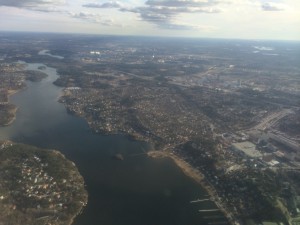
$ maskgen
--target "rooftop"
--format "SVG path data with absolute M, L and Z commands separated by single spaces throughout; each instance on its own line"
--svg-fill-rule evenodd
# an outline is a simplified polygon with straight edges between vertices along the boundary
M 246 142 L 233 143 L 232 145 L 235 149 L 243 152 L 250 157 L 257 158 L 262 156 L 262 154 L 257 150 L 256 149 L 256 145 L 251 142 L 246 141 Z

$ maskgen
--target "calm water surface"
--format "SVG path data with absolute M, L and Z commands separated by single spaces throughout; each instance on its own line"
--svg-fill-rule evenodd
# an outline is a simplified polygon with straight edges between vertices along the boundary
M 89 194 L 89 202 L 81 215 L 76 218 L 74 225 L 203 225 L 218 222 L 224 222 L 224 218 L 220 213 L 212 212 L 206 214 L 198 212 L 199 209 L 216 208 L 212 202 L 205 202 L 190 204 L 191 200 L 207 198 L 207 193 L 191 179 L 185 176 L 177 166 L 170 159 L 151 159 L 140 153 L 149 150 L 149 146 L 145 143 L 129 140 L 125 137 L 117 135 L 105 136 L 93 134 L 89 129 L 87 124 L 83 119 L 67 114 L 64 105 L 57 102 L 62 89 L 52 84 L 58 77 L 54 68 L 47 67 L 42 71 L 49 75 L 43 81 L 35 83 L 27 81 L 27 88 L 11 97 L 10 101 L 18 106 L 17 118 L 12 125 L 0 128 L 0 140 L 9 139 L 15 141 L 35 145 L 40 147 L 60 150 L 63 154 L 76 163 L 85 180 Z M 112 160 L 110 156 L 121 152 L 126 160 L 122 161 Z M 41 64 L 28 64 L 27 68 L 36 70 Z

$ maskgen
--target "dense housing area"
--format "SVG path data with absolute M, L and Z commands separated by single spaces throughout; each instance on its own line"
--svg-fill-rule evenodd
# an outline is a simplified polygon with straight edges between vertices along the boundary
M 58 69 L 60 76 L 55 84 L 65 88 L 60 102 L 64 103 L 69 112 L 85 118 L 93 132 L 104 134 L 116 134 L 121 133 L 152 144 L 154 150 L 175 155 L 186 162 L 203 175 L 203 185 L 212 190 L 214 201 L 223 209 L 231 223 L 246 224 L 269 222 L 276 224 L 299 224 L 300 208 L 300 184 L 299 180 L 300 152 L 300 109 L 299 46 L 295 43 L 289 43 L 242 41 L 219 41 L 172 39 L 173 40 L 138 38 L 127 39 L 123 37 L 111 39 L 107 37 L 82 39 L 74 37 L 68 40 L 68 45 L 64 45 L 66 39 L 62 36 L 59 42 L 49 40 L 45 46 L 37 42 L 28 49 L 5 53 L 6 64 L 1 64 L 2 72 L 6 67 L 19 68 L 19 64 L 11 64 L 18 60 L 44 63 Z M 7 102 L 5 92 L 16 85 L 23 86 L 19 78 L 16 84 L 13 80 L 2 87 L 2 98 Z M 52 50 L 45 54 L 38 54 L 46 48 Z M 22 44 L 32 41 L 25 37 Z M 14 77 L 16 73 L 9 73 L 9 77 Z
M 87 193 L 84 187 L 84 182 L 75 165 L 61 154 L 57 151 L 39 149 L 31 146 L 4 141 L 0 143 L 0 217 L 1 219 L 0 224 L 29 225 L 42 225 L 46 224 L 59 225 L 68 225 L 72 223 L 74 217 L 79 214 L 87 202 Z

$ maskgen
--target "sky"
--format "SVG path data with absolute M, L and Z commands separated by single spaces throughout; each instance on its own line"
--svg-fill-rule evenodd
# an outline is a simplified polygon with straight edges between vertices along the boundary
M 128 0 L 118 1 L 96 0 L 0 0 L 0 31 L 23 31 L 46 32 L 73 33 L 122 35 L 163 36 L 193 37 L 220 38 L 257 39 L 300 40 L 300 0 L 145 0 Z

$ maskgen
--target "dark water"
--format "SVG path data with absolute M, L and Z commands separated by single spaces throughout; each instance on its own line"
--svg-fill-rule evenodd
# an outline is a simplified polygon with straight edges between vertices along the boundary
M 0 128 L 0 140 L 9 139 L 15 141 L 34 145 L 45 148 L 58 149 L 70 159 L 76 163 L 85 180 L 89 194 L 89 202 L 82 214 L 76 218 L 74 225 L 202 225 L 225 221 L 223 216 L 219 212 L 202 213 L 198 212 L 199 209 L 216 208 L 211 201 L 191 204 L 190 200 L 207 198 L 207 193 L 191 179 L 185 176 L 177 166 L 170 159 L 151 159 L 139 153 L 149 150 L 149 146 L 145 143 L 129 140 L 125 137 L 116 135 L 112 136 L 95 135 L 89 129 L 86 122 L 80 118 L 68 115 L 63 105 L 57 102 L 62 90 L 51 83 L 57 79 L 56 69 L 47 67 L 45 71 L 49 76 L 41 82 L 35 83 L 27 82 L 28 88 L 11 97 L 10 101 L 18 106 L 17 118 L 11 126 Z M 126 160 L 122 161 L 111 160 L 111 156 L 116 153 L 122 153 Z M 42 64 L 29 64 L 28 69 L 36 69 Z

